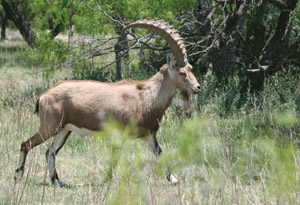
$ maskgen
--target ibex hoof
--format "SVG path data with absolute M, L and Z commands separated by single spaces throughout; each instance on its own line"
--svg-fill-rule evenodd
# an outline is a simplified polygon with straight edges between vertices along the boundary
M 14 179 L 16 182 L 21 180 L 23 175 L 24 171 L 20 170 L 17 169 L 15 174 Z
M 67 187 L 67 185 L 62 182 L 58 179 L 56 179 L 51 183 L 54 185 L 56 185 L 60 187 L 60 188 Z
M 168 181 L 172 182 L 170 183 L 176 185 L 180 182 L 179 181 L 176 177 L 171 174 L 167 175 L 167 177 Z

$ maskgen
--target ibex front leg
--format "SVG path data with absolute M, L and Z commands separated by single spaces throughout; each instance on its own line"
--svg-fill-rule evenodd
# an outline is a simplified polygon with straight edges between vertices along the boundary
M 155 155 L 155 156 L 159 158 L 163 156 L 163 153 L 161 148 L 160 147 L 156 138 L 156 131 L 151 133 L 151 137 L 149 137 L 146 139 L 147 145 L 148 143 L 148 147 Z M 164 170 L 166 174 L 167 179 L 173 184 L 177 184 L 178 183 L 178 179 L 173 175 L 171 174 L 167 165 L 165 163 L 164 165 Z

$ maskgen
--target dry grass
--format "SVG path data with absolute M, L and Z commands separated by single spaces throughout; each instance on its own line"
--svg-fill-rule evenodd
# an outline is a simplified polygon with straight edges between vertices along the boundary
M 58 173 L 62 181 L 69 185 L 67 188 L 59 188 L 51 185 L 46 168 L 45 152 L 51 140 L 33 149 L 28 155 L 24 176 L 22 181 L 15 183 L 13 178 L 19 155 L 20 143 L 36 132 L 38 125 L 38 117 L 33 113 L 35 97 L 49 88 L 57 81 L 71 75 L 69 71 L 57 71 L 52 77 L 44 77 L 41 73 L 29 74 L 39 69 L 23 64 L 24 52 L 19 48 L 25 45 L 20 36 L 15 32 L 9 31 L 7 41 L 0 43 L 0 49 L 8 52 L 1 52 L 0 81 L 0 194 L 0 204 L 156 204 L 299 204 L 299 152 L 297 146 L 276 146 L 277 141 L 269 138 L 284 135 L 291 139 L 299 135 L 298 129 L 287 129 L 280 125 L 268 127 L 272 123 L 262 120 L 258 123 L 256 119 L 264 119 L 258 112 L 251 115 L 240 113 L 229 119 L 217 117 L 215 113 L 204 109 L 201 113 L 196 114 L 191 119 L 187 119 L 178 114 L 178 109 L 174 104 L 167 112 L 158 135 L 167 160 L 175 174 L 180 180 L 180 184 L 174 186 L 168 183 L 161 171 L 161 161 L 157 161 L 140 140 L 128 140 L 121 148 L 121 155 L 114 170 L 112 179 L 106 181 L 111 160 L 111 141 L 105 138 L 97 137 L 82 137 L 72 134 L 66 144 L 57 157 L 56 161 Z

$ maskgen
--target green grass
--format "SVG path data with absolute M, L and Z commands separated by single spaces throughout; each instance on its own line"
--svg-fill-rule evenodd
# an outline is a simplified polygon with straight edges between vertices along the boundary
M 44 75 L 39 72 L 42 68 L 25 59 L 24 40 L 15 32 L 9 31 L 10 40 L 0 43 L 0 91 L 0 204 L 151 204 L 300 204 L 299 189 L 299 136 L 299 105 L 296 99 L 300 91 L 296 87 L 299 82 L 285 84 L 279 79 L 274 83 L 282 89 L 289 103 L 279 103 L 279 97 L 272 86 L 267 87 L 261 96 L 250 96 L 244 106 L 237 108 L 235 82 L 223 89 L 213 87 L 213 79 L 202 79 L 203 92 L 193 99 L 197 108 L 190 117 L 181 112 L 180 99 L 177 94 L 171 106 L 167 111 L 158 134 L 158 140 L 165 154 L 163 159 L 157 161 L 142 140 L 127 139 L 128 133 L 116 132 L 115 128 L 107 129 L 106 134 L 93 137 L 82 137 L 72 134 L 56 158 L 57 171 L 62 181 L 69 185 L 66 189 L 51 185 L 46 167 L 45 152 L 51 142 L 51 139 L 29 152 L 23 180 L 15 184 L 13 177 L 18 160 L 21 142 L 27 139 L 38 130 L 38 116 L 33 113 L 36 97 L 45 91 L 58 81 L 72 76 L 71 70 L 56 71 L 50 75 Z M 180 184 L 176 186 L 169 184 L 162 171 L 163 162 L 168 163 L 172 171 L 180 180 Z M 118 141 L 122 135 L 124 141 Z

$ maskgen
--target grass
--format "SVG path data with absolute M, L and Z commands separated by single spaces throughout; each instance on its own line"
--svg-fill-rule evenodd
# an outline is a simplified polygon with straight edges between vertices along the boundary
M 199 109 L 194 111 L 190 117 L 181 112 L 180 99 L 176 96 L 171 106 L 167 111 L 158 134 L 158 139 L 165 154 L 163 159 L 157 161 L 141 140 L 117 141 L 128 134 L 118 131 L 113 127 L 107 131 L 105 136 L 83 137 L 72 134 L 56 158 L 56 166 L 61 180 L 70 186 L 66 188 L 60 188 L 51 185 L 46 167 L 45 152 L 51 142 L 51 139 L 29 152 L 23 180 L 15 184 L 13 178 L 18 159 L 21 142 L 35 133 L 38 127 L 38 116 L 33 113 L 36 97 L 45 91 L 58 81 L 72 76 L 71 70 L 65 69 L 46 76 L 39 72 L 41 68 L 25 59 L 24 42 L 16 32 L 8 31 L 9 40 L 0 43 L 0 88 L 0 204 L 167 204 L 299 204 L 299 173 L 299 106 L 295 100 L 290 100 L 285 104 L 278 104 L 278 97 L 270 85 L 264 93 L 262 103 L 258 103 L 259 97 L 251 96 L 246 106 L 239 109 L 233 109 L 228 112 L 223 111 L 229 107 L 226 97 L 234 95 L 234 87 L 229 87 L 223 90 L 214 89 L 208 79 L 202 79 L 203 92 L 193 99 Z M 174 186 L 168 183 L 162 171 L 163 162 L 168 162 L 173 172 L 180 180 L 180 184 Z M 300 89 L 293 88 L 294 95 L 298 97 Z M 113 170 L 110 178 L 109 169 Z M 229 104 L 236 103 L 232 99 Z M 282 83 L 284 90 L 288 91 Z

